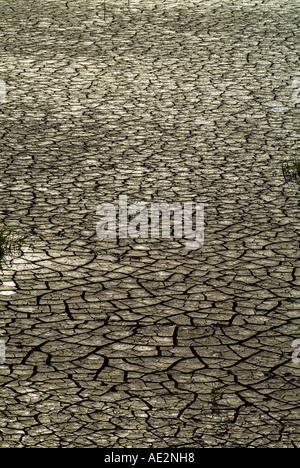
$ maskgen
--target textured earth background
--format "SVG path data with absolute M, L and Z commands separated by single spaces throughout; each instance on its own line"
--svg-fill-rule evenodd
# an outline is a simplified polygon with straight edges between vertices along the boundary
M 300 448 L 299 380 L 300 365 L 292 361 L 293 341 L 300 338 L 299 297 L 299 186 L 285 183 L 281 174 L 281 161 L 298 154 L 300 124 L 293 96 L 299 76 L 299 1 L 291 0 L 183 0 L 112 1 L 84 0 L 62 1 L 0 0 L 0 77 L 7 85 L 7 104 L 1 104 L 0 221 L 18 234 L 27 235 L 22 257 L 4 262 L 0 284 L 0 338 L 6 343 L 7 363 L 0 365 L 0 448 L 164 447 L 235 447 Z M 206 204 L 205 245 L 201 250 L 186 252 L 183 241 L 143 240 L 102 241 L 96 237 L 96 207 L 101 202 L 116 202 L 120 194 L 126 194 L 131 201 L 202 202 Z M 217 407 L 212 407 L 210 396 L 213 384 L 225 392 Z

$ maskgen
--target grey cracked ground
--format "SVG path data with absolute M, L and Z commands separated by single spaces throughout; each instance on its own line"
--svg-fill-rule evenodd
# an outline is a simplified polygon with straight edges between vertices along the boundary
M 299 365 L 292 362 L 292 343 L 299 338 L 299 186 L 285 183 L 279 170 L 282 161 L 296 155 L 299 147 L 299 121 L 293 100 L 293 82 L 299 75 L 297 36 L 299 32 L 299 2 L 290 0 L 161 1 L 109 1 L 85 0 L 64 1 L 0 0 L 1 51 L 0 77 L 7 85 L 7 102 L 1 105 L 1 221 L 17 234 L 28 236 L 23 257 L 3 265 L 0 296 L 1 339 L 6 343 L 6 364 L 1 364 L 0 443 L 1 448 L 158 447 L 251 447 L 284 448 L 299 447 Z M 200 251 L 186 252 L 183 242 L 152 240 L 100 241 L 96 235 L 96 206 L 102 202 L 115 202 L 120 194 L 127 194 L 131 201 L 196 201 L 206 203 L 206 240 Z M 213 384 L 224 392 L 216 410 L 211 407 L 210 395 Z

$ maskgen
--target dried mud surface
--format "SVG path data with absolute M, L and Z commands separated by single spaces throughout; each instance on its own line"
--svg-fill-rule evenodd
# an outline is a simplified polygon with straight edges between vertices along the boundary
M 299 186 L 283 182 L 280 165 L 283 160 L 296 155 L 299 145 L 299 120 L 292 100 L 293 82 L 299 73 L 297 54 L 299 3 L 295 1 L 131 1 L 107 1 L 105 11 L 102 2 L 94 0 L 57 1 L 0 0 L 1 53 L 0 78 L 7 83 L 7 103 L 0 106 L 1 134 L 1 221 L 17 233 L 27 235 L 23 256 L 3 265 L 0 287 L 0 338 L 6 342 L 7 363 L 0 365 L 0 448 L 190 447 L 219 448 L 246 447 L 285 448 L 299 447 L 299 366 L 292 362 L 292 342 L 299 337 Z M 133 201 L 198 201 L 206 204 L 206 240 L 202 250 L 186 252 L 183 241 L 138 240 L 100 241 L 96 235 L 96 206 L 102 202 L 114 202 L 124 193 Z M 213 384 L 225 392 L 217 407 L 211 407 L 210 394 Z

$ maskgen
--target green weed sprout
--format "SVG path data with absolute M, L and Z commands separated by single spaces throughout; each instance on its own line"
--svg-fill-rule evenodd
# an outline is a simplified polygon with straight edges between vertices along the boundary
M 24 238 L 25 237 L 18 237 L 16 236 L 12 233 L 6 227 L 2 226 L 1 228 L 0 226 L 0 259 L 6 254 L 15 252 L 21 248 Z
M 213 385 L 211 391 L 211 393 L 210 398 L 213 405 L 216 405 L 218 402 L 222 397 L 224 393 L 221 389 L 216 388 L 216 387 L 217 386 Z
M 295 182 L 300 183 L 300 161 L 299 157 L 294 157 L 294 158 L 288 161 L 283 162 L 282 165 L 282 172 L 284 177 L 287 182 Z

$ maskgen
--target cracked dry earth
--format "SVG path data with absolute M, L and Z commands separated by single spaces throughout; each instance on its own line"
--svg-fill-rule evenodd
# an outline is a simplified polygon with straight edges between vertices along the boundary
M 4 262 L 0 286 L 0 337 L 6 344 L 6 364 L 0 365 L 0 447 L 5 448 L 93 448 L 238 447 L 291 448 L 300 446 L 299 382 L 300 365 L 292 361 L 293 341 L 300 338 L 299 315 L 299 186 L 285 183 L 281 174 L 281 161 L 296 155 L 300 132 L 292 84 L 299 74 L 297 51 L 299 2 L 291 0 L 158 1 L 109 1 L 85 0 L 64 1 L 0 0 L 1 51 L 0 77 L 7 85 L 7 103 L 1 105 L 1 222 L 18 234 L 27 235 L 22 257 Z M 147 240 L 99 240 L 96 235 L 96 207 L 101 202 L 116 202 L 120 194 L 127 194 L 130 201 L 196 201 L 206 203 L 204 248 L 189 252 L 184 247 L 185 241 Z M 213 384 L 225 392 L 217 407 L 212 407 L 210 396 Z

